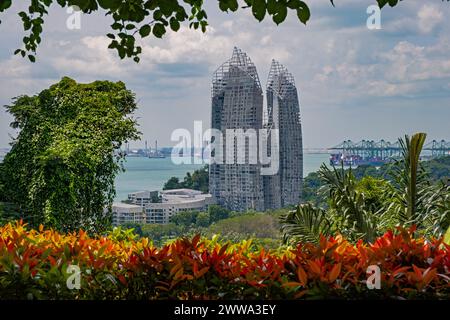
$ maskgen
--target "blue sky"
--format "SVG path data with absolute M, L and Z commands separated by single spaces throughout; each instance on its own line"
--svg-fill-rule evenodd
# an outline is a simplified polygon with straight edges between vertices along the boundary
M 312 19 L 305 28 L 292 12 L 285 23 L 278 27 L 269 20 L 259 23 L 245 9 L 231 15 L 220 12 L 215 1 L 206 1 L 210 26 L 206 34 L 183 27 L 176 33 L 169 33 L 162 39 L 148 38 L 141 42 L 144 51 L 140 64 L 120 60 L 114 51 L 107 49 L 108 40 L 105 36 L 111 21 L 101 13 L 81 17 L 81 30 L 70 30 L 66 28 L 67 13 L 61 8 L 52 9 L 45 23 L 43 38 L 35 65 L 12 54 L 23 36 L 19 18 L 16 14 L 23 4 L 15 2 L 14 9 L 3 15 L 0 27 L 0 105 L 10 104 L 12 98 L 21 94 L 35 94 L 65 76 L 69 76 L 81 82 L 90 82 L 98 79 L 123 80 L 136 94 L 139 108 L 135 115 L 139 121 L 144 140 L 131 145 L 136 146 L 158 139 L 160 145 L 174 145 L 169 136 L 175 128 L 185 128 L 192 131 L 194 120 L 204 120 L 204 128 L 210 124 L 210 87 L 211 75 L 218 66 L 230 57 L 234 46 L 238 46 L 247 53 L 256 64 L 261 82 L 265 86 L 271 59 L 275 58 L 285 65 L 294 76 L 299 91 L 305 147 L 330 147 L 345 139 L 360 140 L 364 138 L 393 140 L 402 135 L 419 131 L 427 132 L 430 139 L 450 139 L 450 23 L 446 18 L 450 13 L 450 6 L 447 2 L 412 0 L 404 1 L 397 7 L 383 9 L 381 17 L 382 30 L 369 30 L 366 26 L 366 8 L 375 0 L 338 0 L 334 9 L 327 0 L 311 0 Z M 14 132 L 8 127 L 11 119 L 2 109 L 0 115 L 0 147 L 6 146 Z

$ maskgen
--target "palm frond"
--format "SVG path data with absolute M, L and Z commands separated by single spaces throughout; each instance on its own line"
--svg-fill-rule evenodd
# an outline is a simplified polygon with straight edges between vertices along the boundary
M 327 236 L 331 234 L 331 223 L 327 218 L 326 213 L 323 209 L 315 207 L 310 203 L 298 205 L 297 208 L 280 217 L 281 230 L 283 234 L 283 242 L 293 244 L 300 242 L 307 242 L 318 243 L 320 239 L 320 235 L 324 235 Z

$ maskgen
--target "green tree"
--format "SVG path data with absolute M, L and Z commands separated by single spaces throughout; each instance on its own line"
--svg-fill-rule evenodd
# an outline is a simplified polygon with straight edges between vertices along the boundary
M 208 207 L 208 211 L 210 218 L 210 222 L 212 223 L 216 222 L 220 220 L 226 219 L 228 218 L 230 214 L 230 210 L 229 210 L 218 205 L 211 205 Z
M 407 226 L 415 225 L 418 229 L 418 231 L 428 236 L 432 236 L 439 237 L 443 235 L 450 224 L 450 186 L 445 184 L 442 180 L 439 184 L 434 184 L 423 164 L 420 160 L 420 156 L 426 137 L 426 133 L 416 133 L 411 138 L 407 136 L 403 139 L 398 139 L 402 150 L 402 159 L 396 162 L 390 173 L 394 181 L 392 191 L 389 193 L 393 200 L 386 204 L 385 210 L 395 217 L 400 225 Z
M 199 213 L 198 211 L 181 211 L 183 212 L 178 212 L 178 213 L 171 217 L 171 222 L 177 225 L 182 226 L 190 226 L 196 224 L 197 218 L 197 217 Z
M 192 175 L 188 172 L 184 180 L 183 184 L 185 188 L 187 188 L 201 191 L 206 194 L 209 190 L 209 166 L 207 165 L 200 169 L 196 170 L 192 173 Z
M 11 127 L 21 130 L 13 141 L 11 150 L 5 157 L 0 181 L 5 187 L 5 196 L 7 200 L 18 205 L 25 219 L 34 225 L 42 223 L 62 231 L 68 231 L 80 228 L 93 232 L 100 232 L 109 226 L 111 205 L 115 196 L 114 180 L 116 175 L 122 168 L 123 155 L 116 152 L 126 140 L 139 138 L 135 120 L 129 117 L 136 107 L 134 94 L 126 88 L 122 82 L 97 81 L 90 84 L 79 84 L 69 78 L 63 78 L 60 82 L 34 96 L 22 96 L 15 98 L 12 105 L 6 106 L 7 110 L 14 118 Z
M 387 202 L 391 199 L 389 194 L 385 191 L 392 190 L 391 184 L 386 180 L 369 176 L 365 176 L 356 183 L 356 191 L 363 195 L 367 207 L 374 213 L 378 212 Z
M 399 138 L 399 142 L 402 149 L 402 160 L 398 162 L 394 167 L 393 174 L 396 181 L 396 190 L 395 195 L 398 200 L 396 210 L 401 223 L 405 224 L 420 223 L 420 216 L 417 214 L 423 204 L 423 196 L 428 183 L 424 169 L 420 166 L 420 154 L 426 138 L 426 133 L 417 133 L 410 138 L 406 135 L 404 140 Z
M 41 40 L 44 22 L 50 8 L 58 5 L 62 7 L 78 6 L 84 14 L 90 14 L 98 10 L 102 10 L 112 18 L 111 32 L 106 35 L 112 40 L 108 47 L 116 50 L 121 59 L 128 57 L 133 58 L 137 63 L 143 48 L 137 44 L 136 37 L 144 38 L 151 35 L 160 39 L 169 30 L 176 32 L 180 29 L 181 25 L 185 23 L 191 28 L 206 32 L 208 15 L 204 8 L 204 0 L 136 0 L 130 1 L 110 0 L 29 0 L 28 10 L 17 13 L 22 20 L 23 26 L 27 34 L 23 39 L 24 48 L 17 49 L 14 53 L 29 57 L 30 61 L 34 62 L 37 48 Z M 305 1 L 297 0 L 243 0 L 244 4 L 240 9 L 251 11 L 253 17 L 260 21 L 269 16 L 278 25 L 285 20 L 289 11 L 297 15 L 300 22 L 306 24 L 311 15 L 309 7 Z M 218 0 L 219 10 L 226 12 L 235 12 L 240 8 L 238 0 Z M 0 13 L 11 9 L 12 0 L 0 0 Z M 399 0 L 376 0 L 381 9 L 388 3 L 391 7 L 396 6 Z M 330 1 L 334 7 L 334 0 Z
M 208 227 L 210 224 L 210 217 L 208 212 L 200 212 L 197 216 L 196 222 L 196 226 L 199 227 Z
M 209 177 L 208 164 L 202 168 L 194 171 L 192 174 L 189 172 L 187 173 L 182 182 L 180 182 L 179 178 L 175 177 L 171 177 L 163 186 L 163 190 L 169 190 L 174 189 L 185 188 L 197 190 L 204 192 L 202 193 L 207 193 L 209 189 Z
M 178 177 L 172 177 L 164 184 L 163 189 L 163 190 L 167 190 L 178 189 L 183 188 L 182 182 L 181 184 Z

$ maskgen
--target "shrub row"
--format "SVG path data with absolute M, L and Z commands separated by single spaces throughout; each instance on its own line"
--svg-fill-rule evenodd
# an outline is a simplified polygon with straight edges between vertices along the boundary
M 30 230 L 21 222 L 0 226 L 0 299 L 9 299 L 285 299 L 332 298 L 349 299 L 378 298 L 411 299 L 423 298 L 446 299 L 450 297 L 450 247 L 439 240 L 426 241 L 421 238 L 414 238 L 414 229 L 389 231 L 372 244 L 366 244 L 361 241 L 354 245 L 339 236 L 321 239 L 319 246 L 304 242 L 295 248 L 268 252 L 261 248 L 253 248 L 250 240 L 236 244 L 222 244 L 214 240 L 202 239 L 198 236 L 191 239 L 180 239 L 159 248 L 152 245 L 146 237 L 140 240 L 124 239 L 120 240 L 103 237 L 92 238 L 82 231 L 65 235 L 51 230 Z M 380 267 L 381 289 L 369 289 L 366 282 L 368 278 L 367 269 L 370 265 Z M 70 264 L 80 268 L 80 288 L 77 290 L 76 271 Z

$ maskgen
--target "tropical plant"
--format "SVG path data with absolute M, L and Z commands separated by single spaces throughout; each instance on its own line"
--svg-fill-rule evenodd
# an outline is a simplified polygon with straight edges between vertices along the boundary
M 394 200 L 387 210 L 394 210 L 397 218 L 401 225 L 410 225 L 415 224 L 421 226 L 422 222 L 427 191 L 430 185 L 426 177 L 426 173 L 420 165 L 420 154 L 426 138 L 426 133 L 416 133 L 410 138 L 406 135 L 404 140 L 399 138 L 399 143 L 402 150 L 402 159 L 396 162 L 392 167 L 392 175 L 394 178 L 394 191 L 392 195 Z
M 337 229 L 341 233 L 351 239 L 357 240 L 361 238 L 367 241 L 372 241 L 376 235 L 376 216 L 379 212 L 372 207 L 367 203 L 365 195 L 357 189 L 358 184 L 351 170 L 345 171 L 343 166 L 339 169 L 334 168 L 331 170 L 323 163 L 318 173 L 325 184 L 322 188 L 322 192 L 326 192 L 329 196 L 329 202 L 330 206 L 329 211 L 330 216 L 332 216 Z
M 424 234 L 429 234 L 440 238 L 450 226 L 450 185 L 442 184 L 430 187 L 424 197 L 426 198 L 423 218 Z
M 90 232 L 102 232 L 110 227 L 110 210 L 105 211 L 105 207 L 110 208 L 115 196 L 114 180 L 116 175 L 122 168 L 123 155 L 117 151 L 125 141 L 139 138 L 135 121 L 130 117 L 136 107 L 134 94 L 121 82 L 98 81 L 90 84 L 79 84 L 69 78 L 63 78 L 60 82 L 34 96 L 21 96 L 15 99 L 12 105 L 5 107 L 14 118 L 12 127 L 20 130 L 17 137 L 13 140 L 11 151 L 5 156 L 0 174 L 0 184 L 4 184 L 4 195 L 7 201 L 17 205 L 23 218 L 36 226 L 41 223 L 64 231 L 76 230 L 81 227 Z
M 402 158 L 394 163 L 388 171 L 382 170 L 391 178 L 392 182 L 383 179 L 365 178 L 358 182 L 350 169 L 345 171 L 343 167 L 330 169 L 323 163 L 318 173 L 322 183 L 320 190 L 328 196 L 328 206 L 327 210 L 301 205 L 294 211 L 282 217 L 281 226 L 286 241 L 299 241 L 306 239 L 318 241 L 321 233 L 327 235 L 326 231 L 316 226 L 330 223 L 335 231 L 342 234 L 348 239 L 355 241 L 361 239 L 370 242 L 390 228 L 399 225 L 406 228 L 413 225 L 417 227 L 417 231 L 427 237 L 441 237 L 450 225 L 450 186 L 444 182 L 433 184 L 420 161 L 420 154 L 427 135 L 423 133 L 416 133 L 410 139 L 408 135 L 398 141 L 402 150 Z M 310 220 L 314 222 L 315 227 L 311 227 Z
M 312 204 L 308 203 L 299 205 L 296 209 L 285 214 L 280 217 L 281 227 L 281 231 L 283 234 L 283 242 L 286 243 L 295 244 L 303 242 L 319 243 L 321 235 L 330 236 L 332 232 L 332 223 L 327 216 L 326 211 L 320 208 L 314 207 Z
M 450 227 L 449 227 L 446 232 L 444 238 L 444 242 L 449 245 L 450 245 Z
M 134 240 L 132 234 L 119 230 L 107 237 L 91 237 L 83 231 L 62 234 L 54 230 L 45 230 L 43 226 L 30 230 L 21 223 L 11 223 L 0 227 L 0 299 L 183 299 L 358 299 L 370 298 L 383 299 L 450 299 L 450 246 L 443 243 L 442 239 L 427 241 L 422 237 L 414 237 L 414 230 L 401 229 L 387 232 L 370 244 L 359 241 L 355 246 L 341 236 L 321 238 L 318 244 L 305 242 L 294 247 L 268 251 L 248 240 L 233 244 L 220 242 L 216 236 L 210 240 L 196 236 L 191 238 L 177 239 L 161 247 L 154 246 L 148 238 Z M 381 290 L 371 290 L 367 286 L 367 267 L 374 264 L 380 267 Z M 80 267 L 80 290 L 72 290 L 67 286 L 72 274 L 67 271 L 70 264 Z

